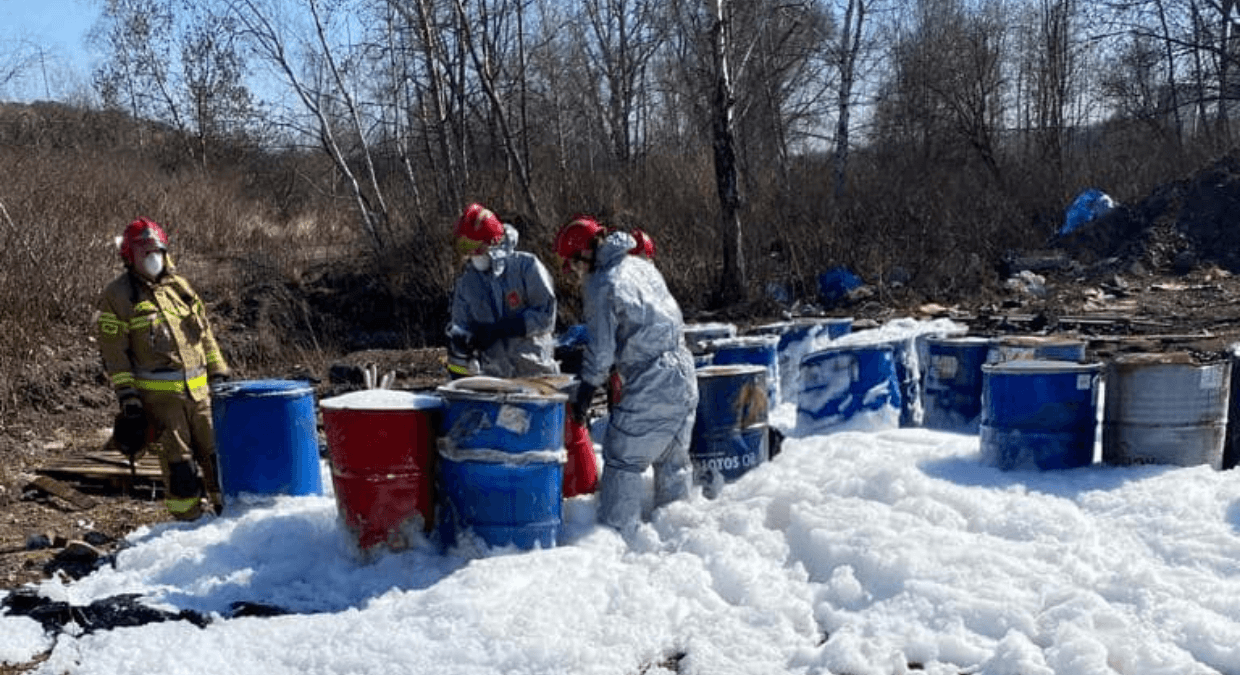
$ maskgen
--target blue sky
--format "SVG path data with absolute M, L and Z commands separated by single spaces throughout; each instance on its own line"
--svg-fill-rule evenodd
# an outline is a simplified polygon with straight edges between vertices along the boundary
M 7 99 L 60 98 L 70 93 L 78 85 L 89 81 L 91 55 L 84 39 L 100 12 L 99 0 L 0 0 L 0 53 L 13 54 L 17 45 L 33 45 L 41 48 L 44 57 L 38 69 L 22 81 L 0 89 L 0 98 Z M 0 71 L 8 64 L 0 62 Z

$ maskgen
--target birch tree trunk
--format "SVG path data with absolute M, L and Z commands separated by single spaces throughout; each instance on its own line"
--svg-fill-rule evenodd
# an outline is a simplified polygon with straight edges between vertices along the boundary
M 851 101 L 856 74 L 856 62 L 862 39 L 862 31 L 866 15 L 866 0 L 849 0 L 845 16 L 838 60 L 839 83 L 837 93 L 838 115 L 833 159 L 834 181 L 834 193 L 837 198 L 843 195 L 846 185 L 848 160 L 851 140 L 849 135 L 850 125 Z
M 744 301 L 747 287 L 746 272 L 742 246 L 742 229 L 739 215 L 740 200 L 733 121 L 734 97 L 729 67 L 729 19 L 725 0 L 710 0 L 713 13 L 711 31 L 714 67 L 714 81 L 712 100 L 712 140 L 714 152 L 716 185 L 720 204 L 719 234 L 723 250 L 723 269 L 719 284 L 719 300 L 726 305 Z

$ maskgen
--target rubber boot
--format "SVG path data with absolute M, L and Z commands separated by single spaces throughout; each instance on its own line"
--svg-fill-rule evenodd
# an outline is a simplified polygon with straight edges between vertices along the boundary
M 599 481 L 599 499 L 598 518 L 600 522 L 623 533 L 633 531 L 640 522 L 642 498 L 645 489 L 642 474 L 610 466 L 606 466 Z
M 686 498 L 689 494 L 692 485 L 693 473 L 689 450 L 693 421 L 691 416 L 684 423 L 664 452 L 653 464 L 654 482 L 654 507 L 657 508 L 673 501 Z

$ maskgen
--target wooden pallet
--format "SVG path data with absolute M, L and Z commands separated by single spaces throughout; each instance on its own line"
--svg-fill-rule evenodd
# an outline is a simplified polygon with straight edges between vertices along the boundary
M 163 480 L 158 458 L 149 453 L 140 459 L 131 470 L 128 460 L 117 452 L 107 451 L 92 451 L 78 456 L 61 459 L 54 463 L 38 468 L 36 473 L 57 479 L 85 492 L 99 492 L 111 494 L 128 494 L 137 493 L 152 496 L 163 492 Z

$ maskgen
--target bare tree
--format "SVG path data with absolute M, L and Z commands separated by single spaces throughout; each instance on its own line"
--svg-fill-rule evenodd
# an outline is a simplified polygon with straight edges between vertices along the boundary
M 232 18 L 206 11 L 196 15 L 196 20 L 187 26 L 181 49 L 180 62 L 189 104 L 189 114 L 198 139 L 200 161 L 205 168 L 208 159 L 208 146 L 216 140 L 231 136 L 245 127 L 254 110 L 253 98 L 244 81 L 246 65 L 235 41 L 236 32 Z
M 173 42 L 176 22 L 172 4 L 166 0 L 106 0 L 102 18 L 104 47 L 109 56 L 95 74 L 95 82 L 106 105 L 126 107 L 135 118 L 152 118 L 169 121 L 181 132 L 189 130 L 182 118 L 174 91 L 172 58 L 175 50 Z
M 491 111 L 499 127 L 500 141 L 508 159 L 513 166 L 528 209 L 535 221 L 543 222 L 533 189 L 531 175 L 527 164 L 519 150 L 508 112 L 498 92 L 498 65 L 489 59 L 480 42 L 475 39 L 469 16 L 466 11 L 463 0 L 454 0 L 462 30 L 462 42 L 468 53 L 477 75 L 491 106 Z
M 848 0 L 838 45 L 836 58 L 839 77 L 837 88 L 837 118 L 833 159 L 834 181 L 834 191 L 837 197 L 842 196 L 846 184 L 848 159 L 851 142 L 850 134 L 853 91 L 857 73 L 857 61 L 861 46 L 867 13 L 867 0 Z
M 722 246 L 723 266 L 719 287 L 720 301 L 731 304 L 743 300 L 746 294 L 747 280 L 742 245 L 742 231 L 739 212 L 741 204 L 736 159 L 736 146 L 733 130 L 733 112 L 735 103 L 729 57 L 731 16 L 729 0 L 711 0 L 712 21 L 710 29 L 714 70 L 713 91 L 711 101 L 713 142 L 716 184 L 720 206 L 719 233 Z
M 20 81 L 32 70 L 38 65 L 42 57 L 41 51 L 35 44 L 22 40 L 9 43 L 0 43 L 0 90 Z
M 961 0 L 920 0 L 912 31 L 898 39 L 895 46 L 893 75 L 886 83 L 878 113 L 882 130 L 891 137 L 903 140 L 919 150 L 924 160 L 937 162 L 978 159 L 992 176 L 998 179 L 1000 172 L 996 151 L 995 131 L 1002 118 L 1003 73 L 1001 67 L 1004 33 L 997 5 L 985 6 L 976 11 L 967 9 Z
M 637 142 L 636 113 L 640 98 L 646 94 L 640 84 L 650 60 L 664 41 L 659 9 L 662 3 L 651 0 L 582 0 L 580 11 L 584 18 L 580 31 L 582 48 L 590 65 L 590 72 L 597 76 L 588 79 L 589 93 L 599 112 L 599 118 L 607 132 L 614 157 L 623 164 L 630 160 Z
M 365 233 L 377 251 L 390 244 L 386 206 L 381 194 L 368 149 L 364 146 L 367 173 L 374 196 L 369 196 L 363 189 L 361 180 L 353 169 L 337 132 L 333 111 L 343 97 L 359 138 L 365 136 L 352 96 L 343 86 L 344 78 L 329 47 L 326 29 L 317 8 L 317 0 L 309 0 L 312 16 L 314 37 L 306 40 L 301 46 L 307 53 L 312 74 L 323 76 L 337 88 L 328 90 L 323 84 L 307 82 L 299 73 L 299 68 L 286 43 L 285 36 L 269 8 L 260 4 L 260 0 L 230 0 L 229 6 L 247 38 L 251 40 L 258 54 L 269 61 L 281 74 L 305 109 L 315 120 L 315 132 L 322 148 L 332 161 L 347 183 Z

